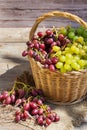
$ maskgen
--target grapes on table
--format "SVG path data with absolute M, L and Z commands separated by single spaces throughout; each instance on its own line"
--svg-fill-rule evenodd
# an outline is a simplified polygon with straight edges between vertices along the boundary
M 67 72 L 76 71 L 82 70 L 87 68 L 87 33 L 87 29 L 81 26 L 76 28 L 69 26 L 65 26 L 67 27 L 62 27 L 58 28 L 54 27 L 52 29 L 48 29 L 44 32 L 37 32 L 37 34 L 33 37 L 32 41 L 30 41 L 26 42 L 27 47 L 27 51 L 23 51 L 22 56 L 24 56 L 28 55 L 33 58 L 37 61 L 41 63 L 44 66 L 42 67 L 48 69 L 51 71 L 55 71 L 57 70 L 63 73 Z M 74 62 L 76 63 L 71 63 Z
M 12 89 L 8 91 L 5 91 L 0 94 L 0 104 L 1 102 L 4 107 L 7 105 L 11 105 L 15 107 L 17 107 L 17 109 L 14 115 L 15 116 L 14 118 L 16 119 L 14 119 L 17 124 L 20 120 L 25 121 L 27 120 L 25 119 L 33 119 L 37 124 L 45 127 L 49 126 L 52 122 L 58 122 L 60 120 L 60 116 L 56 115 L 58 114 L 54 112 L 49 105 L 47 105 L 45 101 L 46 101 L 46 100 L 43 93 L 41 89 L 37 89 L 34 87 L 28 84 L 28 85 L 22 82 L 15 82 Z M 37 34 L 40 35 L 41 38 L 41 34 Z M 21 90 L 20 88 L 21 86 Z

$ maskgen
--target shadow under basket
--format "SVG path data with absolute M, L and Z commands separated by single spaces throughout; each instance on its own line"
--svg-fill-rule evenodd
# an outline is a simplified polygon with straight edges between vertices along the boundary
M 86 69 L 79 71 L 75 71 L 64 73 L 62 73 L 57 70 L 54 72 L 52 72 L 48 69 L 43 68 L 41 64 L 33 59 L 34 58 L 29 57 L 29 61 L 30 63 L 33 76 L 35 82 L 36 88 L 41 89 L 43 90 L 44 94 L 47 98 L 48 100 L 52 100 L 54 102 L 69 103 L 76 102 L 85 97 L 87 93 L 87 69 Z M 86 28 L 87 28 L 87 23 L 84 21 L 79 17 L 73 14 L 67 12 L 53 11 L 54 12 L 49 12 L 45 14 L 44 14 L 38 18 L 36 20 L 32 28 L 31 29 L 29 36 L 29 40 L 32 41 L 33 37 L 38 26 L 40 22 L 47 18 L 54 17 L 62 17 L 69 18 L 69 19 L 74 21 L 78 23 Z
M 79 100 L 87 94 L 87 70 L 79 71 L 78 72 L 74 71 L 66 73 L 61 73 L 58 71 L 52 72 L 48 69 L 46 69 L 42 68 L 42 65 L 38 62 L 36 62 L 33 58 L 29 57 L 29 61 L 30 63 L 33 76 L 35 82 L 36 88 L 41 89 L 43 90 L 44 94 L 48 100 L 53 100 L 55 102 L 59 102 L 63 103 L 68 102 L 73 102 Z

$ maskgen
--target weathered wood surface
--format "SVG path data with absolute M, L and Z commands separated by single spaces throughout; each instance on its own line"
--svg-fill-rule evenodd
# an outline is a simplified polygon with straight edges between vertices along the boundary
M 87 0 L 45 0 L 14 0 L 0 0 L 0 27 L 31 27 L 33 24 L 36 18 L 43 14 L 44 13 L 55 10 L 67 11 L 71 13 L 73 13 L 79 16 L 86 21 L 87 21 Z M 43 22 L 44 27 L 45 26 L 58 25 L 62 25 L 70 21 L 65 19 L 63 20 L 57 18 L 53 19 L 55 18 L 51 19 L 50 19 L 45 23 Z

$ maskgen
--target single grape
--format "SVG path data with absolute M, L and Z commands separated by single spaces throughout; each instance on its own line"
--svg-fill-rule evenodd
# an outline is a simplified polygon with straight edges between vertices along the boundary
M 60 61 L 63 62 L 67 61 L 66 60 L 66 57 L 63 55 L 60 56 Z
M 40 38 L 44 36 L 43 32 L 38 32 L 37 34 Z
M 47 44 L 52 44 L 53 42 L 53 38 L 49 38 L 47 41 Z
M 27 103 L 23 105 L 23 109 L 27 111 L 30 109 L 30 105 L 31 104 Z
M 43 121 L 44 121 L 42 116 L 39 116 L 37 120 L 37 122 L 39 125 L 43 125 Z
M 46 118 L 46 124 L 49 125 L 53 122 L 48 118 Z
M 55 71 L 55 67 L 52 63 L 50 66 L 49 64 L 49 68 L 51 71 Z
M 59 34 L 58 39 L 60 40 L 58 41 L 63 41 L 64 39 L 64 35 L 63 34 Z
M 53 34 L 52 30 L 48 29 L 47 31 L 46 29 L 46 33 L 48 36 Z
M 63 67 L 63 63 L 61 62 L 57 62 L 56 67 L 58 69 L 62 68 Z
M 31 114 L 33 115 L 37 115 L 38 113 L 38 109 L 36 108 L 32 110 Z
M 59 31 L 59 32 L 65 36 L 67 35 L 67 29 L 65 27 L 61 27 Z
M 24 57 L 28 55 L 28 51 L 26 50 L 22 52 L 22 56 Z
M 84 40 L 85 39 L 81 36 L 80 35 L 77 39 L 78 42 L 82 44 Z
M 72 61 L 71 66 L 74 70 L 80 70 L 80 65 L 78 63 L 74 62 L 73 63 Z
M 38 111 L 38 114 L 41 115 L 43 114 L 43 109 L 41 107 Z
M 71 71 L 72 69 L 72 67 L 68 64 L 64 64 L 64 69 L 68 71 Z
M 30 108 L 34 109 L 37 108 L 37 104 L 34 102 L 30 102 Z
M 75 35 L 75 33 L 73 32 L 69 32 L 68 37 L 71 39 L 73 39 Z
M 58 62 L 58 58 L 54 57 L 52 57 L 51 60 L 53 64 L 56 64 Z
M 55 52 L 58 52 L 60 49 L 61 48 L 57 46 L 53 46 L 52 50 Z
M 11 97 L 11 102 L 14 103 L 15 103 L 15 100 L 16 98 L 14 94 L 12 94 Z
M 78 59 L 78 62 L 81 67 L 85 66 L 86 62 L 85 64 L 85 60 L 80 59 L 79 61 Z
M 15 120 L 16 124 L 17 123 L 19 122 L 21 118 L 20 115 L 16 115 Z

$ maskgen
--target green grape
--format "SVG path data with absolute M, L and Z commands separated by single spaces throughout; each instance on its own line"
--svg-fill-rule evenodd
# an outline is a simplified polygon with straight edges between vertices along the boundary
M 69 26 L 68 32 L 74 32 L 74 34 L 76 30 L 74 29 L 76 28 L 70 27 Z
M 87 30 L 83 31 L 83 37 L 86 38 L 87 38 Z
M 74 62 L 73 63 L 72 61 L 71 66 L 74 70 L 80 70 L 80 65 L 78 63 Z
M 68 53 L 66 53 L 65 57 L 66 55 L 66 59 L 71 59 L 72 61 L 73 57 L 72 54 Z
M 66 36 L 67 34 L 67 29 L 65 27 L 61 27 L 59 31 L 60 33 Z
M 76 54 L 79 54 L 80 52 L 79 48 L 75 47 L 77 46 L 72 45 L 71 47 L 71 51 Z
M 78 55 L 76 55 L 72 58 L 76 61 L 79 61 L 80 60 L 80 56 Z
M 64 64 L 64 69 L 68 71 L 71 71 L 72 69 L 72 67 L 68 64 Z
M 76 47 L 76 49 L 74 53 L 77 54 L 81 53 L 80 52 L 80 49 Z
M 73 41 L 76 41 L 78 38 L 78 36 L 74 36 L 73 39 Z
M 67 64 L 71 64 L 72 62 L 72 60 L 67 58 L 65 62 Z
M 80 49 L 80 55 L 83 56 L 86 54 L 85 51 L 86 50 Z
M 61 55 L 60 57 L 60 61 L 63 62 L 65 62 L 66 58 L 64 55 Z
M 61 50 L 57 52 L 54 56 L 58 57 L 62 54 Z
M 66 71 L 63 66 L 60 70 L 60 72 L 65 73 Z
M 78 47 L 80 50 L 83 46 L 80 44 L 78 44 Z
M 57 62 L 55 66 L 56 66 L 57 69 L 61 69 L 63 67 L 63 63 L 61 62 Z
M 76 46 L 79 44 L 77 42 L 73 42 L 73 45 Z
M 71 39 L 73 39 L 75 35 L 75 33 L 73 32 L 69 32 L 68 37 Z
M 70 47 L 66 47 L 65 49 L 65 53 L 67 53 L 71 52 Z
M 77 40 L 78 42 L 83 43 L 84 42 L 84 38 L 81 36 L 79 36 Z
M 84 27 L 80 26 L 82 27 L 77 28 L 76 32 L 77 32 L 78 35 L 82 35 L 84 30 Z
M 79 60 L 78 61 L 78 62 L 81 67 L 85 66 L 86 62 L 85 64 L 85 60 L 81 60 L 83 59 Z
M 83 48 L 85 51 L 86 53 L 87 51 L 87 46 L 85 45 L 84 44 Z
M 52 50 L 55 52 L 58 52 L 60 49 L 61 48 L 57 46 L 53 46 Z

